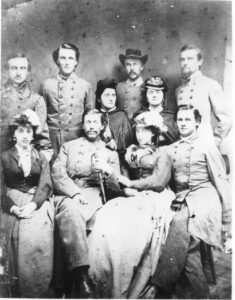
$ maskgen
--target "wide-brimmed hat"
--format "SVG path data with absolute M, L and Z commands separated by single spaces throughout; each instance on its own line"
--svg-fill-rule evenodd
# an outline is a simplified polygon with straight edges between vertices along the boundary
M 100 98 L 102 94 L 106 88 L 110 88 L 116 90 L 117 83 L 114 79 L 110 79 L 107 78 L 100 80 L 97 82 L 97 84 L 96 92 L 95 93 L 97 98 L 100 99 Z
M 127 48 L 125 56 L 124 54 L 120 54 L 119 57 L 120 62 L 121 62 L 123 66 L 125 62 L 125 59 L 137 59 L 141 61 L 143 65 L 144 64 L 146 63 L 148 59 L 148 55 L 142 55 L 141 50 L 133 49 L 128 49 Z
M 144 88 L 160 89 L 165 91 L 166 93 L 168 89 L 166 82 L 159 76 L 153 76 L 149 78 L 145 81 L 144 86 Z

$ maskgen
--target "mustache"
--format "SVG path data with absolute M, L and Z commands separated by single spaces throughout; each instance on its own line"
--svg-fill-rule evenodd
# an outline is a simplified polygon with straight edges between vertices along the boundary
M 129 75 L 134 74 L 132 75 L 137 75 L 137 73 L 133 71 L 131 71 L 127 74 Z

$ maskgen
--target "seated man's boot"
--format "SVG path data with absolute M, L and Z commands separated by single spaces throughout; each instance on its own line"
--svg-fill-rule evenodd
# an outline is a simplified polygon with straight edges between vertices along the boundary
M 73 270 L 74 288 L 74 290 L 72 294 L 72 298 L 76 298 L 81 299 L 81 298 L 86 299 L 90 298 L 88 299 L 94 298 L 94 296 L 92 288 L 92 284 L 90 279 L 88 275 L 88 266 L 82 266 L 84 267 L 79 267 Z

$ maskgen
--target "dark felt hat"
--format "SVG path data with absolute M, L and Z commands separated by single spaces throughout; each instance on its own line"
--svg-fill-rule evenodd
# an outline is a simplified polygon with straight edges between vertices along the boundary
M 119 57 L 120 62 L 121 62 L 123 66 L 125 62 L 125 59 L 137 59 L 141 61 L 143 65 L 144 64 L 146 63 L 148 59 L 148 55 L 142 55 L 141 50 L 133 49 L 128 49 L 127 48 L 125 56 L 124 54 L 120 54 Z
M 153 76 L 149 78 L 145 81 L 144 86 L 144 88 L 160 89 L 164 91 L 165 92 L 167 92 L 168 88 L 166 82 L 161 77 L 157 76 Z
M 97 98 L 100 99 L 100 98 L 102 94 L 106 88 L 110 88 L 116 90 L 117 82 L 113 79 L 109 79 L 105 78 L 105 79 L 100 80 L 97 82 L 97 86 L 96 91 L 95 93 Z

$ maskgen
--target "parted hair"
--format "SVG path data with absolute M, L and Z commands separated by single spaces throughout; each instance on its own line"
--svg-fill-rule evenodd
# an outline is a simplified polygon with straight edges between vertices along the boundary
M 8 61 L 9 62 L 9 60 L 16 58 L 25 58 L 28 62 L 28 71 L 32 70 L 31 69 L 31 65 L 28 57 L 23 53 L 20 52 L 16 52 L 11 54 L 7 57 L 7 63 Z M 9 67 L 9 63 L 8 64 L 8 68 Z
M 196 109 L 193 105 L 189 104 L 187 105 L 181 105 L 178 107 L 176 112 L 174 116 L 174 119 L 176 122 L 177 118 L 178 112 L 184 110 L 193 110 L 194 116 L 196 121 L 200 123 L 201 123 L 201 118 L 202 118 L 200 113 L 198 109 Z
M 183 52 L 187 50 L 195 50 L 197 52 L 197 56 L 198 60 L 202 60 L 202 58 L 203 58 L 201 49 L 194 45 L 192 45 L 188 44 L 190 45 L 185 45 L 182 47 L 180 52 Z
M 58 62 L 59 50 L 62 49 L 69 49 L 74 51 L 75 53 L 76 60 L 79 61 L 80 53 L 78 48 L 74 44 L 68 43 L 64 43 L 60 45 L 57 49 L 53 51 L 52 55 L 54 63 L 55 62 L 58 66 L 58 64 L 57 60 Z

